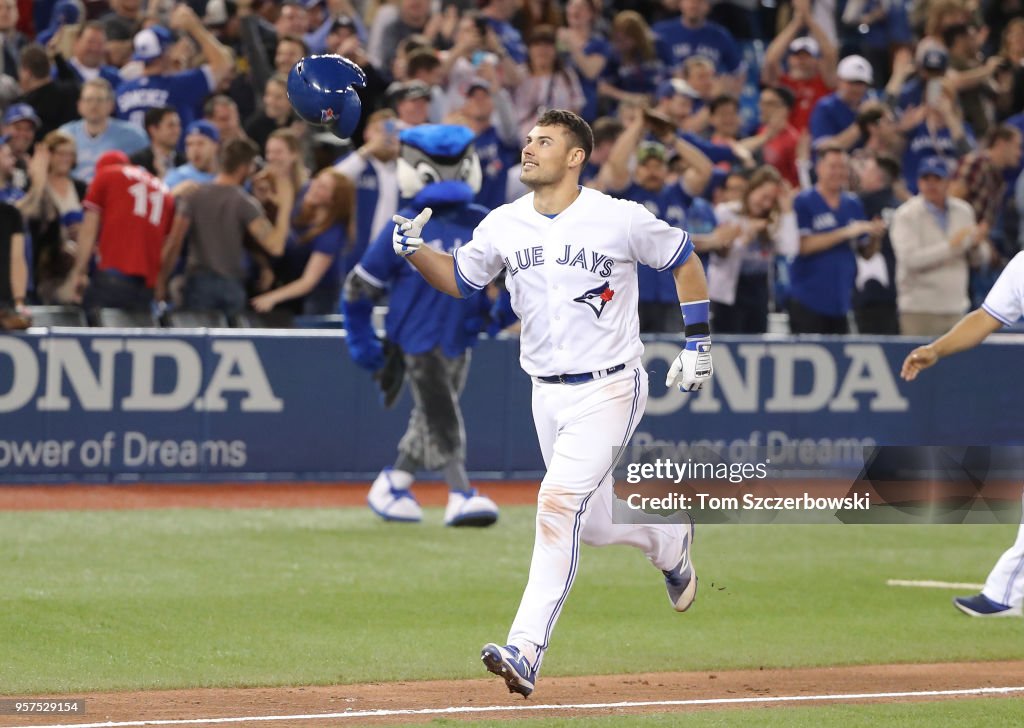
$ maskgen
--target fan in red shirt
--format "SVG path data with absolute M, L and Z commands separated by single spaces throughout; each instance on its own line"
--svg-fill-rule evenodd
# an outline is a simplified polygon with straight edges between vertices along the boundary
M 792 19 L 775 38 L 766 50 L 761 75 L 761 84 L 765 86 L 781 86 L 791 90 L 796 100 L 790 116 L 790 123 L 799 133 L 807 129 L 811 113 L 818 100 L 835 90 L 838 53 L 835 45 L 811 16 L 809 2 L 794 3 L 794 14 Z M 805 29 L 809 34 L 804 36 L 797 35 Z
M 160 270 L 162 250 L 174 216 L 174 200 L 165 184 L 141 167 L 130 164 L 127 155 L 119 151 L 109 151 L 100 156 L 96 165 L 96 174 L 83 203 L 85 210 L 77 247 L 75 264 L 60 293 L 63 300 L 81 302 L 86 309 L 111 308 L 148 311 L 152 305 L 154 288 Z M 97 254 L 96 269 L 90 280 L 86 275 L 95 247 Z
M 763 88 L 759 100 L 759 112 L 763 125 L 757 138 L 765 138 L 761 150 L 764 163 L 776 168 L 787 182 L 794 187 L 801 187 L 797 165 L 800 134 L 790 121 L 795 99 L 786 87 Z

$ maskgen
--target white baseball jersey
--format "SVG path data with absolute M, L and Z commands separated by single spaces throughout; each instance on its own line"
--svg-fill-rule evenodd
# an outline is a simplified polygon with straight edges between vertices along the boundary
M 476 228 L 472 241 L 454 251 L 455 268 L 461 289 L 481 290 L 504 268 L 513 308 L 522 322 L 520 365 L 532 377 L 597 371 L 634 360 L 644 349 L 639 337 L 637 262 L 662 271 L 684 263 L 694 249 L 687 233 L 657 218 L 639 203 L 614 198 L 584 187 L 577 199 L 554 219 L 535 211 L 533 192 L 493 211 Z
M 1005 325 L 1011 325 L 1017 322 L 1024 314 L 1024 251 L 1018 253 L 1007 265 L 991 289 L 982 305 L 985 311 Z

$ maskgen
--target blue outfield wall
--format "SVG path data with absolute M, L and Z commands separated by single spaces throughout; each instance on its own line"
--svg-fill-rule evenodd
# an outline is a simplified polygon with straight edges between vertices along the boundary
M 131 480 L 264 480 L 367 478 L 392 461 L 411 404 L 407 391 L 394 411 L 384 411 L 369 375 L 351 362 L 340 331 L 291 332 L 216 330 L 41 329 L 0 337 L 0 480 L 4 483 Z M 665 390 L 662 380 L 679 344 L 668 338 L 648 340 L 645 361 L 651 376 L 651 397 L 633 443 L 669 445 L 681 459 L 690 445 L 758 446 L 780 455 L 797 453 L 809 441 L 842 447 L 851 444 L 945 445 L 1022 444 L 1024 336 L 1008 335 L 945 361 L 910 384 L 898 380 L 898 365 L 918 340 L 810 337 L 795 340 L 766 337 L 717 337 L 713 386 L 693 396 Z M 531 381 L 519 368 L 517 340 L 483 340 L 474 351 L 470 377 L 462 401 L 469 444 L 469 468 L 476 477 L 533 477 L 543 469 L 530 414 Z

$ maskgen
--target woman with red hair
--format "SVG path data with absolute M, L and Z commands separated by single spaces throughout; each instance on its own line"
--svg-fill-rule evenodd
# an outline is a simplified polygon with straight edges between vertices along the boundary
M 278 279 L 283 283 L 279 287 L 251 299 L 250 304 L 256 311 L 266 312 L 287 301 L 294 301 L 293 307 L 296 312 L 309 315 L 323 315 L 337 312 L 344 271 L 343 259 L 353 237 L 355 189 L 350 180 L 332 168 L 327 168 L 318 173 L 299 197 L 292 220 L 292 228 L 283 254 L 277 263 Z

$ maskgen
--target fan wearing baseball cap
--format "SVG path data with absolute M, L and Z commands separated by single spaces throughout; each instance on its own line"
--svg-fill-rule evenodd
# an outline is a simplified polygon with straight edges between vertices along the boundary
M 191 123 L 185 131 L 185 152 L 188 162 L 169 171 L 164 180 L 174 196 L 178 197 L 186 189 L 198 184 L 210 182 L 214 179 L 218 168 L 218 159 L 221 138 L 218 128 L 210 121 L 203 119 Z M 191 183 L 187 188 L 180 185 Z
M 790 89 L 795 99 L 790 116 L 790 124 L 800 132 L 807 129 L 812 111 L 816 103 L 831 92 L 836 86 L 836 67 L 838 55 L 836 46 L 810 13 L 810 3 L 794 3 L 794 14 L 790 21 L 767 47 L 761 72 L 761 82 L 763 86 L 777 86 Z
M 160 26 L 154 26 L 138 31 L 133 40 L 133 59 L 144 64 L 143 76 L 123 84 L 116 91 L 117 117 L 132 122 L 144 129 L 145 112 L 150 108 L 170 106 L 177 109 L 184 127 L 200 116 L 203 101 L 231 71 L 233 61 L 231 51 L 216 39 L 187 4 L 178 3 L 170 15 L 170 29 L 187 33 L 196 41 L 206 62 L 199 68 L 170 74 L 166 52 L 172 43 L 172 36 L 169 30 Z
M 946 159 L 934 157 L 922 161 L 917 170 L 918 194 L 897 208 L 893 217 L 891 239 L 896 257 L 896 276 L 901 333 L 905 335 L 936 336 L 951 328 L 969 308 L 968 288 L 969 264 L 971 260 L 977 261 L 989 232 L 987 223 L 976 224 L 974 210 L 968 203 L 949 194 L 950 165 Z
M 820 99 L 815 106 L 810 118 L 809 127 L 814 147 L 829 146 L 849 150 L 859 147 L 862 143 L 860 128 L 856 122 L 857 112 L 862 102 L 869 98 L 869 92 L 874 81 L 872 65 L 863 57 L 855 54 L 842 59 L 837 66 L 837 86 L 836 91 Z
M 665 128 L 638 111 L 633 116 L 615 142 L 596 180 L 597 185 L 613 197 L 633 201 L 643 206 L 657 217 L 676 227 L 685 228 L 686 211 L 693 199 L 705 189 L 712 174 L 712 163 L 699 149 L 677 135 L 673 129 Z M 637 267 L 637 278 L 639 285 L 639 324 L 641 333 L 681 332 L 683 323 L 678 312 L 678 298 L 671 270 L 658 271 L 640 263 Z M 672 155 L 679 156 L 687 166 L 678 181 L 669 181 L 669 160 Z M 653 129 L 658 130 L 661 141 L 644 140 L 645 135 Z M 636 159 L 631 176 L 630 158 Z

